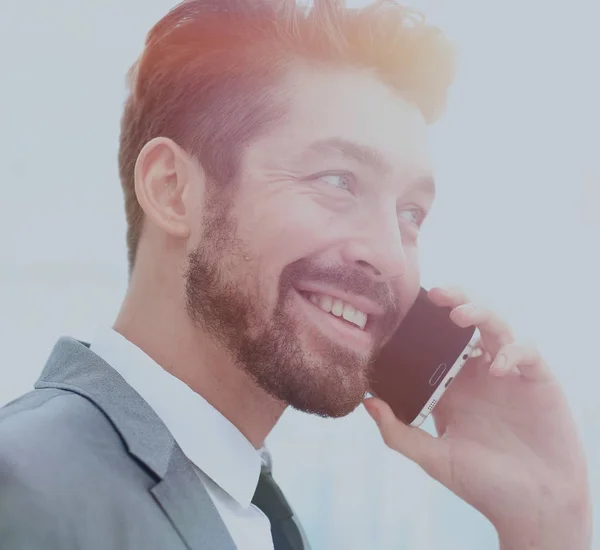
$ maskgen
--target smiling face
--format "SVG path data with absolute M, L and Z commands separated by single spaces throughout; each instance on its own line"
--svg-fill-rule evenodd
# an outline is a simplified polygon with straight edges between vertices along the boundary
M 433 201 L 433 184 L 427 156 L 426 124 L 417 109 L 368 73 L 351 70 L 331 73 L 297 67 L 283 84 L 290 99 L 286 118 L 245 149 L 234 191 L 205 201 L 202 224 L 197 227 L 186 273 L 187 310 L 194 322 L 228 349 L 237 364 L 267 392 L 298 410 L 336 418 L 347 414 L 359 405 L 368 388 L 369 370 L 372 360 L 416 298 L 420 286 L 417 250 L 418 229 Z

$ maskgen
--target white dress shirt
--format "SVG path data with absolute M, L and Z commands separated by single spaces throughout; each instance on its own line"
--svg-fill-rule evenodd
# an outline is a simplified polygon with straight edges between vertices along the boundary
M 261 454 L 236 427 L 202 397 L 177 378 L 166 371 L 140 349 L 114 330 L 108 330 L 100 333 L 91 346 L 91 350 L 118 372 L 124 379 L 150 406 L 166 426 L 184 453 L 196 467 L 198 474 L 222 518 L 238 550 L 274 550 L 268 518 L 251 501 L 257 486 L 261 465 Z

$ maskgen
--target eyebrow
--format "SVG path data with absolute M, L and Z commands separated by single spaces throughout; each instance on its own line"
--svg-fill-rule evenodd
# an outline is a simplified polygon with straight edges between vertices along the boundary
M 430 175 L 426 175 L 416 179 L 412 184 L 413 189 L 433 198 L 435 197 L 436 193 L 436 186 L 434 177 Z
M 345 157 L 370 167 L 375 171 L 384 174 L 392 172 L 392 168 L 388 162 L 384 160 L 378 150 L 369 146 L 353 141 L 337 137 L 321 140 L 314 142 L 308 147 L 308 151 L 324 154 L 330 153 L 333 151 L 340 153 Z M 425 175 L 415 180 L 411 185 L 415 190 L 429 196 L 434 197 L 436 193 L 436 187 L 434 178 L 430 175 Z
M 352 141 L 337 137 L 331 138 L 314 142 L 309 146 L 308 150 L 313 152 L 322 153 L 329 153 L 333 151 L 340 153 L 345 157 L 369 166 L 376 171 L 382 173 L 387 173 L 391 172 L 391 166 L 385 161 L 377 150 L 369 146 Z

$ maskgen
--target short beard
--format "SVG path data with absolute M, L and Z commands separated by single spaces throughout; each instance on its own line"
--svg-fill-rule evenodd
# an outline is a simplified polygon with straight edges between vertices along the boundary
M 286 303 L 293 299 L 295 290 L 292 284 L 302 274 L 311 273 L 311 264 L 305 260 L 292 264 L 285 269 L 280 278 L 278 300 L 273 313 L 268 315 L 268 304 L 260 303 L 258 293 L 252 294 L 256 282 L 245 263 L 245 245 L 236 236 L 235 222 L 223 209 L 218 216 L 214 216 L 206 226 L 201 247 L 189 254 L 185 276 L 186 308 L 194 324 L 204 330 L 230 354 L 235 364 L 240 368 L 262 389 L 277 400 L 300 411 L 325 417 L 342 417 L 353 411 L 362 401 L 369 387 L 369 372 L 373 358 L 359 355 L 321 335 L 314 338 L 314 354 L 304 347 L 300 338 L 301 327 L 291 313 L 292 308 Z

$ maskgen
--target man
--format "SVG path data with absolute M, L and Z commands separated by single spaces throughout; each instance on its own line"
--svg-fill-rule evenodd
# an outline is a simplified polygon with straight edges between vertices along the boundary
M 326 417 L 346 416 L 364 400 L 372 360 L 413 303 L 419 290 L 418 233 L 433 202 L 434 188 L 426 145 L 427 124 L 438 118 L 453 72 L 452 55 L 440 32 L 393 2 L 348 11 L 337 0 L 319 0 L 311 10 L 252 1 L 190 0 L 178 6 L 154 27 L 131 74 L 131 92 L 123 117 L 119 161 L 128 225 L 130 287 L 113 329 L 89 345 L 66 337 L 59 340 L 33 392 L 6 406 L 0 414 L 0 547 L 12 550 L 30 548 L 256 549 L 309 548 L 301 532 L 261 458 L 264 440 L 287 406 Z M 389 446 L 403 454 L 485 515 L 496 528 L 502 550 L 577 550 L 590 548 L 590 509 L 585 459 L 564 396 L 536 351 L 515 342 L 507 325 L 491 312 L 474 305 L 457 289 L 432 289 L 429 297 L 438 305 L 452 307 L 452 320 L 462 326 L 477 325 L 491 362 L 471 361 L 434 414 L 440 438 L 400 424 L 385 403 L 373 398 L 364 402 Z

